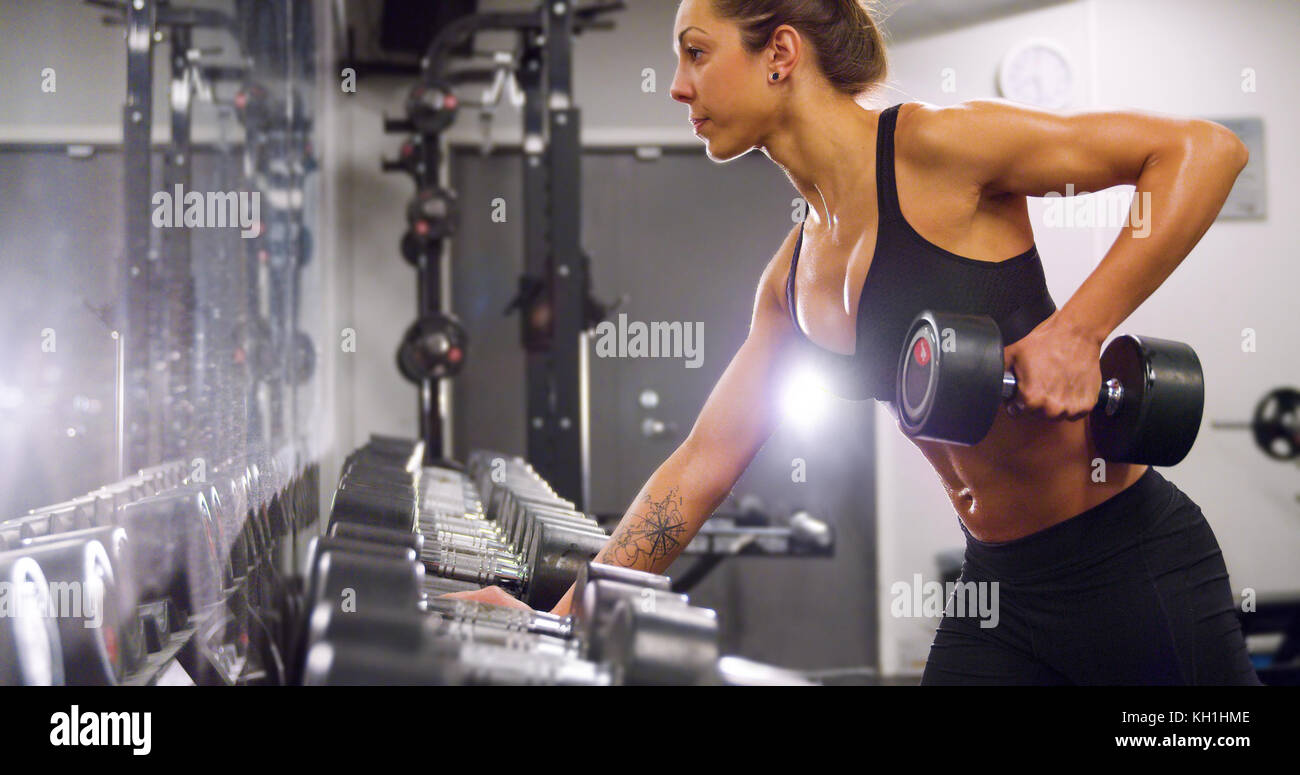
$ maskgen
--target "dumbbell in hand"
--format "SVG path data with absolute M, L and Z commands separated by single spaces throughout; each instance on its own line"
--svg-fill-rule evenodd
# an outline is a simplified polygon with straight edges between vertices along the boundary
M 970 445 L 980 442 L 992 427 L 999 405 L 1016 394 L 1016 375 L 1004 370 L 1003 338 L 995 322 L 986 316 L 926 311 L 917 316 L 910 327 L 899 359 L 896 388 L 896 405 L 902 431 L 915 438 Z M 1168 466 L 1179 463 L 1191 449 L 1199 430 L 1204 402 L 1203 371 L 1193 348 L 1181 342 L 1123 334 L 1108 344 L 1099 361 L 1104 384 L 1089 418 L 1089 430 L 1101 456 L 1110 461 Z

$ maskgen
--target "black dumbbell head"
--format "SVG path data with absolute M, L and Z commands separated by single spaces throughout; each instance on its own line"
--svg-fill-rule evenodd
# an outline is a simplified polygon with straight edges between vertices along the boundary
M 633 599 L 624 599 L 617 603 L 608 628 L 603 634 L 602 657 L 614 665 L 616 681 L 629 685 L 709 685 L 719 682 L 717 667 L 719 652 L 716 613 L 710 609 L 666 603 L 649 607 Z
M 330 529 L 330 535 L 339 537 L 384 544 L 408 547 L 418 554 L 422 551 L 424 542 L 423 535 L 417 532 L 405 532 L 356 523 L 342 522 L 335 522 Z
M 314 606 L 322 600 L 352 611 L 362 611 L 368 608 L 389 608 L 415 611 L 418 607 L 425 569 L 419 562 L 342 551 L 335 549 L 325 549 L 314 555 L 308 575 L 310 584 L 306 597 L 308 605 Z
M 366 488 L 341 488 L 336 491 L 331 509 L 331 522 L 351 522 L 403 532 L 414 532 L 417 525 L 418 508 L 413 499 L 405 499 Z
M 1100 366 L 1103 382 L 1115 379 L 1122 385 L 1124 395 L 1117 406 L 1110 407 L 1102 400 L 1089 416 L 1090 432 L 1102 457 L 1109 461 L 1164 466 L 1174 466 L 1188 454 L 1198 434 L 1204 407 L 1204 385 L 1202 368 L 1195 351 L 1185 343 L 1148 337 L 1124 335 L 1113 340 L 1102 354 Z
M 1001 334 L 995 322 L 988 316 L 927 312 L 919 314 L 910 327 L 899 358 L 896 388 L 896 407 L 902 428 L 909 436 L 962 444 L 976 444 L 988 434 L 1000 403 L 1004 362 Z

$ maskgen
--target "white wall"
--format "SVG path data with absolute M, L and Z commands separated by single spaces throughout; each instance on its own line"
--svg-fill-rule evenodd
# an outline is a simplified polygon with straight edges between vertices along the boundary
M 100 21 L 110 13 L 76 0 L 43 0 L 39 2 L 0 0 L 0 113 L 0 142 L 69 143 L 116 143 L 121 142 L 122 110 L 126 89 L 126 51 L 123 26 L 107 26 Z M 153 71 L 153 138 L 159 142 L 169 139 L 168 109 L 169 63 L 170 45 L 165 42 L 154 48 Z M 223 54 L 209 56 L 212 62 L 230 63 L 235 60 L 233 41 L 227 33 L 201 29 L 195 32 L 194 43 L 201 48 L 223 48 Z M 217 138 L 215 114 L 210 105 L 195 101 L 192 132 L 194 141 L 207 142 Z M 56 90 L 52 93 L 42 90 L 44 69 L 54 70 Z M 231 140 L 242 140 L 242 131 L 228 132 Z
M 943 105 L 996 95 L 995 77 L 1002 55 L 1023 37 L 1052 37 L 1071 53 L 1078 74 L 1073 109 L 1131 109 L 1209 118 L 1259 116 L 1264 120 L 1269 217 L 1262 221 L 1218 221 L 1168 281 L 1118 329 L 1189 342 L 1198 350 L 1206 375 L 1206 420 L 1195 448 L 1182 464 L 1161 472 L 1200 504 L 1222 545 L 1234 590 L 1250 587 L 1263 594 L 1297 591 L 1300 581 L 1294 558 L 1300 553 L 1300 508 L 1294 499 L 1300 485 L 1295 466 L 1273 462 L 1256 450 L 1248 433 L 1210 429 L 1210 419 L 1248 419 L 1257 400 L 1273 386 L 1300 384 L 1300 348 L 1292 335 L 1297 323 L 1295 292 L 1300 275 L 1294 261 L 1293 220 L 1300 198 L 1288 184 L 1300 169 L 1293 138 L 1300 127 L 1294 36 L 1300 25 L 1300 3 L 1248 0 L 1227 5 L 1213 0 L 1081 0 L 893 46 L 894 83 L 886 104 L 913 99 Z M 920 671 L 937 619 L 894 619 L 889 614 L 889 584 L 920 574 L 935 579 L 934 553 L 963 545 L 956 518 L 931 468 L 880 410 L 879 457 L 879 577 L 882 669 L 888 672 Z M 1047 228 L 1042 219 L 1044 200 L 1030 200 L 1036 239 L 1057 305 L 1067 300 L 1112 244 L 1120 230 Z M 1257 352 L 1242 352 L 1242 329 L 1257 331 Z M 1242 69 L 1255 68 L 1257 92 L 1242 92 Z M 941 91 L 941 70 L 955 69 L 956 91 Z
M 382 115 L 400 116 L 408 81 L 376 78 L 359 80 L 355 94 L 341 94 L 338 103 L 340 154 L 337 167 L 340 197 L 340 251 L 352 261 L 345 275 L 346 290 L 342 297 L 344 325 L 356 331 L 356 352 L 341 357 L 356 398 L 351 416 L 345 422 L 352 432 L 353 446 L 363 443 L 371 432 L 413 437 L 417 428 L 417 390 L 398 375 L 394 354 L 406 328 L 414 320 L 416 308 L 416 271 L 400 256 L 399 241 L 406 227 L 405 208 L 415 189 L 408 176 L 381 173 L 380 157 L 394 157 L 404 135 L 386 135 L 382 130 Z

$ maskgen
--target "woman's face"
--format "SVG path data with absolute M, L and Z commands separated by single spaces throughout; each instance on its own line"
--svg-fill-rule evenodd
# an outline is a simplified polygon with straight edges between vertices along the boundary
M 756 147 L 776 106 L 775 92 L 766 81 L 770 76 L 762 65 L 762 56 L 750 56 L 741 46 L 738 29 L 732 22 L 713 16 L 710 0 L 683 0 L 678 10 L 673 32 L 678 62 L 670 93 L 673 99 L 688 105 L 690 119 L 706 119 L 694 130 L 705 141 L 707 156 L 716 161 L 726 161 L 742 155 Z

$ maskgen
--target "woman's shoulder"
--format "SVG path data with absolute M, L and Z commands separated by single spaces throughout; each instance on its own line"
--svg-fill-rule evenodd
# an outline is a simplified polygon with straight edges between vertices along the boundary
M 900 104 L 894 130 L 895 154 L 917 165 L 930 166 L 952 154 L 962 135 L 962 114 L 968 102 L 950 106 L 940 106 L 920 101 L 913 101 Z
M 1012 134 L 1029 122 L 1047 115 L 1002 99 L 980 98 L 942 106 L 919 101 L 902 103 L 895 128 L 895 152 L 918 166 L 964 166 L 980 156 L 982 147 L 1006 135 Z

